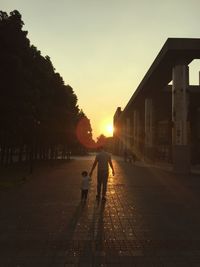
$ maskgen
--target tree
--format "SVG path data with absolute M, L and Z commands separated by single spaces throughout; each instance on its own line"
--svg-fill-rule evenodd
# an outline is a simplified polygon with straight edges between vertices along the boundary
M 82 151 L 85 151 L 89 149 L 89 150 L 93 150 L 96 146 L 96 145 L 92 137 L 92 130 L 91 126 L 90 121 L 85 114 L 81 111 L 80 110 L 79 116 L 77 121 L 76 132 L 76 136 L 78 141 L 81 146 Z
M 81 128 L 81 136 L 85 136 L 89 145 L 92 141 L 92 132 L 90 122 L 84 114 L 79 108 L 77 104 L 78 99 L 73 90 L 73 88 L 65 84 L 62 77 L 56 72 L 49 56 L 43 57 L 38 49 L 32 45 L 27 37 L 28 32 L 22 30 L 24 24 L 22 20 L 19 12 L 15 10 L 8 15 L 6 12 L 0 11 L 0 73 L 1 78 L 0 89 L 0 158 L 2 164 L 7 164 L 12 162 L 13 158 L 13 151 L 18 151 L 19 161 L 23 159 L 23 155 L 25 150 L 26 160 L 30 161 L 37 159 L 50 159 L 57 158 L 58 154 L 58 149 L 75 149 L 76 146 L 80 146 L 78 136 L 76 130 L 82 118 L 85 122 Z

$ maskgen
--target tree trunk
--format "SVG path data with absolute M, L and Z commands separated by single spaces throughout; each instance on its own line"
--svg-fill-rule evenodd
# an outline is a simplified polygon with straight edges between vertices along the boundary
M 1 165 L 4 165 L 5 155 L 5 145 L 4 143 L 1 147 L 1 155 L 0 153 L 1 157 Z
M 18 163 L 21 163 L 22 161 L 23 145 L 20 145 L 19 150 L 18 159 Z
M 10 147 L 9 156 L 9 163 L 10 165 L 13 164 L 13 146 Z

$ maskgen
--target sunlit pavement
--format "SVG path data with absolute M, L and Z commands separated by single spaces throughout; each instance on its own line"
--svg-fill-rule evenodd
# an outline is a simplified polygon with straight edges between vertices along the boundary
M 109 176 L 107 201 L 98 203 L 95 199 L 96 191 L 96 173 L 94 173 L 88 200 L 85 204 L 80 202 L 80 174 L 82 170 L 90 170 L 93 158 L 83 160 L 79 158 L 63 164 L 41 170 L 35 170 L 32 179 L 26 183 L 0 192 L 0 266 L 22 267 L 69 266 L 171 266 L 200 266 L 200 176 L 179 177 L 157 169 L 138 166 L 120 161 L 114 161 L 116 172 L 115 177 Z

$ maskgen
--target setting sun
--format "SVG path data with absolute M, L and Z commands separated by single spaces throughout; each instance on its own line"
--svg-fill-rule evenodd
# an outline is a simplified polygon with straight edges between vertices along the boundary
M 112 122 L 109 122 L 111 121 L 107 119 L 103 121 L 102 120 L 100 127 L 100 129 L 101 133 L 108 137 L 113 136 L 113 126 Z
M 113 125 L 111 124 L 107 124 L 106 126 L 105 124 L 105 129 L 106 135 L 110 135 L 109 136 L 113 135 Z
M 103 120 L 102 120 L 99 125 L 99 131 L 104 135 L 107 137 L 109 137 L 113 136 L 113 125 L 112 118 L 107 118 Z

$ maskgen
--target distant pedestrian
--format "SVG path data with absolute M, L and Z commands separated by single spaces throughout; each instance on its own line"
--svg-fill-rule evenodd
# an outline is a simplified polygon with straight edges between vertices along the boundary
M 124 161 L 127 162 L 128 156 L 128 152 L 126 148 L 124 151 Z
M 105 151 L 103 147 L 100 147 L 99 149 L 99 153 L 97 154 L 91 170 L 90 172 L 90 176 L 92 176 L 93 171 L 98 163 L 97 172 L 97 192 L 96 199 L 99 200 L 101 196 L 101 190 L 102 192 L 102 200 L 105 201 L 106 199 L 107 184 L 108 180 L 109 172 L 109 166 L 111 167 L 113 176 L 115 175 L 115 174 L 110 154 Z
M 90 182 L 91 180 L 90 176 L 89 176 L 87 171 L 84 171 L 80 174 L 82 175 L 81 190 L 81 200 L 85 201 L 87 200 L 88 192 L 90 186 Z
M 130 163 L 135 163 L 136 159 L 136 158 L 135 154 L 131 151 L 130 150 L 128 157 Z

